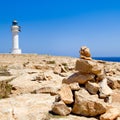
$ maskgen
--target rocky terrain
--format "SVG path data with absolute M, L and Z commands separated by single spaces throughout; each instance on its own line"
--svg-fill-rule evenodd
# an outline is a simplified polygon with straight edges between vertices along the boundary
M 29 54 L 14 55 L 10 54 L 1 54 L 0 57 L 0 116 L 0 120 L 119 120 L 120 118 L 120 63 L 100 61 L 97 61 L 92 59 L 88 49 L 83 48 L 83 54 L 80 50 L 81 58 L 76 58 L 56 56 Z M 84 56 L 84 49 L 88 50 L 87 55 Z

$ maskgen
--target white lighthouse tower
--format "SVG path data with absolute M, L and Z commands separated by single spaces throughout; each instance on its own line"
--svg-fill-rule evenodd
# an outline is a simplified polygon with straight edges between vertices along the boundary
M 20 26 L 18 26 L 18 23 L 15 19 L 12 23 L 12 29 L 11 27 L 12 35 L 12 52 L 10 53 L 15 54 L 21 54 L 21 49 L 19 49 L 19 37 L 18 33 L 20 32 Z

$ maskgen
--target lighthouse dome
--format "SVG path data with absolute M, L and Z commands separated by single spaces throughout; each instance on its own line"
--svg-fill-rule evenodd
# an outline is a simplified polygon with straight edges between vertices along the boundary
M 12 25 L 18 25 L 18 22 L 15 20 L 13 20 Z

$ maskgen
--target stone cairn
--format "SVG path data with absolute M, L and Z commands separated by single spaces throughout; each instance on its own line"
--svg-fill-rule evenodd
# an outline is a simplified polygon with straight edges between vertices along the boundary
M 86 47 L 86 46 L 82 46 L 80 52 L 80 60 L 79 58 L 76 62 L 75 70 L 77 71 L 74 74 L 67 78 L 63 79 L 61 88 L 58 92 L 58 96 L 52 107 L 52 112 L 55 114 L 65 116 L 70 114 L 71 113 L 82 116 L 90 117 L 94 117 L 99 116 L 99 119 L 102 120 L 113 120 L 117 117 L 118 113 L 114 115 L 109 114 L 109 110 L 110 112 L 113 108 L 108 105 L 109 103 L 110 105 L 111 101 L 110 97 L 112 93 L 112 89 L 108 86 L 103 64 L 95 60 L 92 60 L 89 48 Z M 112 116 L 112 119 L 109 118 Z M 110 108 L 110 110 L 107 109 Z

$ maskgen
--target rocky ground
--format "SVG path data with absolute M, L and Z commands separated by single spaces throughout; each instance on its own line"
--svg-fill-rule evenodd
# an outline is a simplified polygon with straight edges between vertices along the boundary
M 120 105 L 120 63 L 90 60 L 81 60 L 78 58 L 65 57 L 44 55 L 28 54 L 17 55 L 5 54 L 1 54 L 0 57 L 0 99 L 1 97 L 0 104 L 0 120 L 100 120 L 120 120 L 120 111 L 119 107 Z M 59 105 L 61 107 L 55 107 Z

